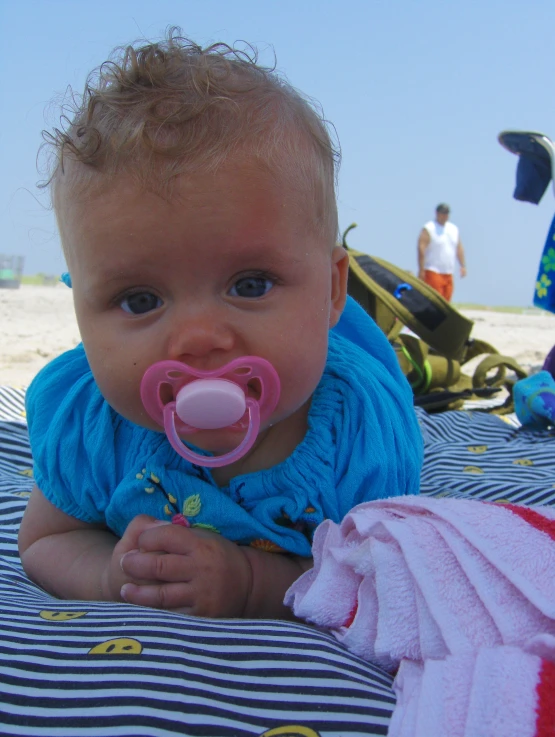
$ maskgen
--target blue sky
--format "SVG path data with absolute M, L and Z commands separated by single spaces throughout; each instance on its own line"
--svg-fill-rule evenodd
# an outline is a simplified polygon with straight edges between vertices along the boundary
M 337 131 L 343 154 L 338 195 L 341 228 L 357 221 L 349 245 L 412 270 L 416 269 L 416 242 L 419 230 L 441 200 L 449 203 L 467 252 L 469 276 L 456 284 L 455 300 L 495 305 L 529 305 L 544 240 L 555 208 L 551 189 L 537 207 L 512 200 L 517 159 L 499 146 L 496 134 L 507 128 L 537 130 L 555 138 L 555 72 L 554 54 L 555 2 L 551 0 L 341 0 L 232 0 L 94 0 L 0 0 L 0 25 L 2 29 L 0 95 L 0 252 L 26 255 L 26 273 L 59 273 L 64 267 L 55 225 L 45 194 L 38 191 L 36 157 L 42 129 L 56 122 L 56 107 L 49 104 L 70 85 L 80 92 L 88 72 L 106 58 L 113 47 L 136 39 L 159 37 L 168 25 L 181 25 L 184 34 L 200 43 L 243 39 L 256 44 L 269 64 L 275 49 L 278 67 L 296 87 L 318 100 Z

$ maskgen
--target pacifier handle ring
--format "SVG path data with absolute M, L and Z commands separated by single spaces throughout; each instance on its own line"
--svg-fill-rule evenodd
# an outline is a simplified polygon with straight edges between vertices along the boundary
M 255 442 L 260 426 L 260 411 L 258 402 L 248 397 L 246 403 L 249 416 L 249 424 L 246 435 L 240 444 L 234 449 L 225 454 L 218 456 L 204 456 L 189 449 L 178 436 L 175 424 L 176 413 L 175 408 L 175 402 L 171 402 L 165 405 L 163 411 L 164 427 L 168 440 L 176 452 L 191 463 L 211 468 L 215 468 L 228 465 L 246 454 Z

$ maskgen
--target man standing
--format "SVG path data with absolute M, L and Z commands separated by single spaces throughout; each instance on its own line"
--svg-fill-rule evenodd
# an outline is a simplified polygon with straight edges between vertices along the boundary
M 418 243 L 418 276 L 433 288 L 449 302 L 453 292 L 453 277 L 456 261 L 460 264 L 460 278 L 466 277 L 465 256 L 463 246 L 459 236 L 459 228 L 452 223 L 448 222 L 450 210 L 448 205 L 441 203 L 436 207 L 436 219 L 425 224 L 419 236 Z

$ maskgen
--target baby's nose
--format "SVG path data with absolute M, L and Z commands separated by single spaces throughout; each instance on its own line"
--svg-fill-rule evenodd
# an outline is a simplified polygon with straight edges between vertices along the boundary
M 177 319 L 172 327 L 170 342 L 168 353 L 168 358 L 187 362 L 187 357 L 202 358 L 214 351 L 223 352 L 231 351 L 235 344 L 235 336 L 233 328 L 220 319 L 214 314 L 207 311 L 196 311 L 192 314 L 190 313 Z

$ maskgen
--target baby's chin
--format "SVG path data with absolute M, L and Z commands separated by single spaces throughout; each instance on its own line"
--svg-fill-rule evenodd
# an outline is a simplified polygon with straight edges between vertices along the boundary
M 182 441 L 199 449 L 217 455 L 222 455 L 235 449 L 242 441 L 246 434 L 245 429 L 227 428 L 220 430 L 200 430 L 195 432 L 179 435 Z
M 238 446 L 246 435 L 246 429 L 241 429 L 228 427 L 220 430 L 201 430 L 184 433 L 178 433 L 181 440 L 189 445 L 208 452 L 218 455 L 229 452 Z M 127 418 L 136 424 L 146 429 L 160 433 L 165 435 L 165 429 L 156 423 L 148 414 L 141 414 L 134 417 Z

